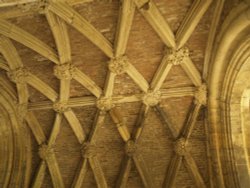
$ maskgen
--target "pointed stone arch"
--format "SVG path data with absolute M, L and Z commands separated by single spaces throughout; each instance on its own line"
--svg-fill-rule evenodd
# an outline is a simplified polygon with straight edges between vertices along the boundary
M 250 30 L 250 11 L 248 3 L 241 3 L 230 12 L 223 24 L 220 32 L 217 38 L 218 44 L 214 49 L 214 55 L 210 66 L 209 81 L 209 116 L 211 147 L 212 157 L 215 173 L 214 173 L 219 187 L 243 187 L 249 184 L 250 177 L 247 170 L 247 165 L 242 165 L 242 160 L 241 150 L 244 150 L 243 139 L 235 139 L 238 138 L 243 138 L 243 134 L 241 124 L 237 124 L 232 121 L 232 115 L 234 116 L 238 113 L 237 109 L 233 109 L 232 106 L 235 102 L 234 95 L 235 95 L 234 90 L 240 92 L 239 88 L 235 90 L 239 81 L 237 79 L 243 66 L 247 61 L 250 56 L 250 38 L 249 34 Z M 238 96 L 239 103 L 240 103 L 242 95 Z M 240 117 L 238 121 L 242 121 Z M 239 110 L 239 115 L 240 113 L 240 107 Z
M 0 179 L 0 186 L 4 188 L 7 187 L 11 187 L 16 188 L 25 186 L 25 177 L 26 175 L 25 170 L 28 171 L 26 157 L 26 153 L 25 148 L 26 144 L 24 140 L 24 130 L 22 126 L 22 123 L 18 116 L 17 109 L 15 106 L 17 99 L 10 86 L 8 86 L 4 79 L 0 77 L 0 122 L 1 126 L 0 131 L 1 138 L 0 149 L 1 156 L 0 173 L 1 174 Z

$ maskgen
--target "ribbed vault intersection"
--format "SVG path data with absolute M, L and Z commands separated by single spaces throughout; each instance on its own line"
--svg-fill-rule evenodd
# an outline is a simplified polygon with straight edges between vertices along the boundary
M 167 187 L 182 186 L 182 180 L 195 187 L 205 187 L 209 185 L 209 170 L 207 164 L 206 140 L 204 115 L 206 103 L 207 88 L 202 71 L 205 50 L 198 52 L 194 35 L 197 27 L 211 3 L 211 0 L 187 2 L 186 9 L 182 14 L 183 20 L 176 24 L 165 16 L 167 4 L 177 7 L 178 3 L 158 1 L 133 0 L 104 2 L 78 1 L 35 1 L 21 3 L 2 9 L 4 14 L 0 15 L 0 29 L 1 75 L 14 83 L 17 90 L 17 110 L 20 117 L 24 119 L 31 133 L 32 150 L 29 154 L 31 162 L 25 185 L 33 187 L 111 187 L 115 186 L 120 187 Z M 101 28 L 113 21 L 112 25 L 106 30 Z M 34 30 L 28 20 L 34 20 Z M 88 10 L 94 14 L 88 16 Z M 198 147 L 197 152 L 191 147 Z M 210 21 L 207 15 L 205 22 Z M 112 162 L 116 168 L 112 170 Z M 202 24 L 198 29 L 204 29 Z M 153 45 L 147 47 L 144 43 Z M 162 158 L 158 159 L 157 152 Z M 98 9 L 103 16 L 99 16 Z M 141 40 L 140 35 L 146 38 Z M 75 168 L 70 168 L 71 163 Z

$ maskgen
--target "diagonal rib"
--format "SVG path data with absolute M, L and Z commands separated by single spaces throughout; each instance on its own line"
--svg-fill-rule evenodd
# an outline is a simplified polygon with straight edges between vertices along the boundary
M 175 48 L 176 44 L 175 43 L 175 37 L 170 27 L 167 22 L 161 14 L 157 7 L 154 3 L 153 1 L 149 1 L 143 4 L 139 3 L 139 1 L 138 0 L 134 1 L 136 2 L 137 6 L 142 14 L 162 40 L 165 44 L 167 46 L 173 48 Z
M 60 131 L 61 123 L 62 119 L 62 115 L 58 113 L 57 112 L 56 117 L 54 123 L 54 124 L 50 137 L 48 141 L 48 146 L 52 146 L 55 142 L 58 135 Z
M 44 43 L 40 40 L 35 37 L 22 29 L 12 24 L 5 20 L 0 19 L 0 34 L 1 34 L 18 42 L 31 49 L 55 63 L 58 64 L 59 62 L 58 56 L 57 56 L 55 51 L 50 47 Z
M 98 128 L 102 126 L 105 120 L 105 115 L 100 112 L 102 111 L 98 110 L 96 113 L 96 114 L 91 130 L 89 135 L 88 136 L 88 142 L 94 142 L 95 136 Z
M 58 95 L 50 86 L 34 75 L 30 73 L 29 72 L 29 76 L 28 74 L 29 79 L 27 79 L 27 83 L 44 95 L 49 99 L 54 102 L 55 102 L 58 96 Z
M 130 170 L 131 170 L 131 165 L 132 161 L 131 157 L 130 157 L 126 155 L 124 159 L 123 160 L 121 168 L 118 179 L 117 178 L 116 187 L 119 188 L 126 188 L 127 183 Z
M 199 114 L 200 109 L 202 105 L 199 103 L 195 104 L 192 104 L 192 106 L 189 112 L 189 113 L 188 117 L 181 134 L 186 140 L 188 140 L 191 134 L 197 120 L 197 118 Z
M 113 93 L 113 91 L 115 80 L 116 74 L 110 71 L 109 70 L 106 77 L 106 81 L 104 91 L 104 96 L 107 97 L 111 97 Z
M 35 177 L 34 181 L 32 185 L 32 188 L 40 188 L 42 185 L 46 171 L 46 163 L 45 161 L 41 161 L 40 166 L 39 164 L 39 168 Z
M 26 122 L 27 120 L 28 125 L 30 128 L 38 144 L 39 145 L 40 145 L 46 141 L 46 138 L 40 124 L 39 123 L 37 119 L 33 113 L 34 112 L 28 112 L 27 116 L 25 118 Z
M 135 128 L 134 132 L 132 136 L 135 142 L 138 141 L 142 133 L 145 123 L 146 118 L 148 114 L 150 107 L 146 105 L 143 104 L 140 110 L 137 120 L 135 127 Z
M 185 57 L 185 62 L 180 64 L 183 69 L 191 80 L 195 86 L 200 86 L 202 83 L 202 79 L 201 74 L 196 67 L 190 58 L 190 57 L 186 58 Z
M 149 90 L 149 85 L 148 83 L 138 70 L 130 63 L 129 62 L 129 66 L 127 68 L 126 72 L 134 81 L 137 85 L 137 86 L 141 88 L 142 91 L 147 92 L 148 88 Z
M 171 69 L 173 65 L 170 63 L 168 63 L 167 56 L 168 55 L 165 55 L 162 60 L 162 61 L 155 74 L 151 83 L 151 88 L 155 91 L 160 89 L 167 76 Z
M 167 116 L 167 115 L 162 108 L 162 106 L 161 108 L 158 104 L 156 107 L 154 107 L 159 114 L 161 119 L 163 123 L 170 131 L 174 139 L 178 137 L 178 132 L 171 122 L 170 121 L 168 117 Z
M 213 0 L 195 0 L 192 6 L 187 15 L 184 19 L 181 25 L 178 30 L 176 35 L 177 47 L 180 48 L 185 44 L 192 34 L 194 30 L 200 21 L 204 14 L 208 8 L 212 1 Z
M 82 127 L 78 119 L 72 110 L 71 109 L 69 110 L 64 112 L 64 115 L 69 123 L 73 131 L 77 138 L 79 143 L 82 144 L 86 137 L 86 136 Z
M 141 178 L 144 185 L 144 187 L 149 188 L 154 188 L 155 186 L 153 182 L 153 180 L 151 174 L 149 173 L 150 171 L 143 158 L 140 153 L 136 153 L 132 156 L 134 161 L 134 162 L 139 173 Z
M 125 1 L 121 1 L 122 5 L 119 12 L 120 12 L 119 16 L 117 32 L 116 36 L 115 47 L 115 56 L 117 57 L 121 55 L 125 54 L 127 44 L 134 16 L 135 8 L 134 0 L 127 0 Z
M 113 56 L 113 51 L 111 43 L 98 31 L 86 20 L 72 8 L 68 5 L 65 3 L 59 2 L 53 3 L 51 2 L 48 8 L 50 10 L 56 14 L 76 29 L 86 37 L 104 52 L 108 57 L 112 58 Z
M 89 159 L 85 158 L 81 161 L 81 165 L 80 163 L 79 168 L 76 174 L 73 182 L 71 186 L 71 188 L 73 188 L 82 187 L 83 181 L 88 169 L 87 166 L 88 160 Z
M 98 86 L 97 85 L 94 81 L 89 78 L 88 76 L 78 69 L 77 68 L 74 76 L 74 79 L 77 81 L 87 89 L 94 95 L 98 98 L 100 97 L 102 93 L 102 89 Z
M 182 160 L 182 156 L 178 156 L 176 153 L 173 158 L 171 160 L 168 166 L 168 168 L 166 172 L 166 176 L 165 178 L 163 187 L 168 188 L 174 187 L 174 185 L 178 171 L 180 167 Z
M 202 188 L 206 188 L 206 186 L 201 175 L 197 166 L 193 158 L 190 154 L 190 153 L 187 152 L 184 156 L 184 163 L 192 177 L 195 182 L 197 187 Z
M 105 177 L 100 164 L 98 160 L 97 161 L 97 157 L 92 157 L 88 159 L 90 164 L 90 166 L 94 174 L 95 178 L 98 188 L 106 188 L 108 187 L 107 184 Z
M 111 117 L 113 121 L 116 125 L 119 132 L 123 140 L 126 142 L 130 139 L 131 136 L 126 125 L 124 123 L 122 119 L 122 117 L 119 110 L 116 108 L 114 108 L 109 111 L 111 112 L 109 112 Z
M 64 188 L 64 185 L 60 170 L 54 153 L 52 153 L 46 160 L 50 174 L 52 179 L 53 185 L 56 188 Z

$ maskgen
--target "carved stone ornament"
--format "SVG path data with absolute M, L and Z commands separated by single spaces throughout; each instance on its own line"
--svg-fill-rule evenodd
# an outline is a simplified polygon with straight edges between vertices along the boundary
M 20 84 L 25 84 L 27 80 L 28 74 L 28 70 L 22 67 L 18 68 L 14 70 L 12 70 L 7 73 L 9 78 L 11 78 L 9 79 L 15 83 Z
M 128 140 L 126 143 L 125 147 L 125 151 L 128 156 L 133 156 L 137 149 L 137 147 L 134 141 L 132 140 Z
M 47 160 L 51 155 L 52 153 L 53 155 L 53 148 L 49 147 L 47 144 L 44 144 L 40 145 L 38 153 L 40 158 L 43 160 Z
M 170 64 L 174 65 L 178 65 L 182 63 L 183 63 L 185 58 L 189 57 L 189 51 L 187 47 L 184 47 L 177 50 L 173 49 L 171 49 L 167 48 L 166 51 L 167 56 L 167 60 Z
M 38 1 L 26 3 L 22 3 L 17 5 L 18 8 L 23 12 L 27 12 L 31 11 L 36 12 L 41 12 L 45 10 L 48 4 L 48 0 L 38 0 Z
M 207 88 L 206 84 L 202 84 L 202 85 L 198 87 L 196 92 L 195 95 L 195 103 L 200 103 L 198 104 L 206 105 L 207 103 Z
M 21 121 L 26 115 L 28 110 L 28 104 L 27 103 L 23 103 L 21 104 L 17 104 L 17 114 Z
M 72 79 L 75 73 L 76 68 L 70 63 L 63 63 L 65 64 L 56 65 L 54 68 L 54 75 L 59 79 L 63 79 L 68 80 Z
M 174 145 L 174 150 L 177 155 L 182 156 L 185 154 L 186 150 L 186 142 L 185 138 L 181 138 L 177 140 Z
M 82 147 L 82 151 L 81 154 L 82 152 L 82 157 L 86 158 L 90 158 L 96 156 L 97 154 L 96 146 L 93 144 L 88 143 L 90 142 L 85 142 Z
M 53 105 L 53 107 L 54 111 L 55 111 L 59 113 L 63 113 L 69 109 L 69 107 L 67 105 L 67 101 L 57 101 L 59 102 L 55 102 Z
M 103 111 L 107 111 L 113 108 L 115 105 L 114 105 L 111 97 L 106 97 L 108 98 L 104 97 L 101 97 L 103 98 L 98 99 L 96 103 L 97 108 Z
M 161 93 L 158 89 L 158 91 L 147 91 L 149 92 L 145 94 L 143 98 L 143 103 L 146 105 L 150 106 L 154 106 L 158 104 L 160 102 L 161 98 Z
M 114 73 L 118 75 L 125 73 L 127 68 L 129 65 L 129 61 L 127 57 L 125 56 L 122 56 L 115 58 L 109 61 L 109 70 Z

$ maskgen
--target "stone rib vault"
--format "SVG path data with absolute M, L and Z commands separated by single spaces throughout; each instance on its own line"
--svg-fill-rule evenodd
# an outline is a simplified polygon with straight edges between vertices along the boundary
M 220 24 L 220 14 L 227 14 L 233 5 L 221 9 L 223 1 L 201 0 L 110 0 L 29 0 L 11 1 L 0 1 L 0 63 L 1 87 L 11 95 L 15 104 L 15 112 L 20 125 L 23 145 L 21 149 L 23 160 L 23 170 L 20 176 L 23 180 L 11 180 L 11 175 L 6 175 L 5 182 L 0 182 L 0 187 L 7 187 L 8 182 L 14 187 L 19 184 L 23 187 L 58 187 L 80 187 L 145 187 L 149 188 L 164 187 L 196 187 L 200 188 L 215 187 L 212 161 L 211 157 L 207 107 L 209 63 L 217 30 Z M 1 156 L 5 150 L 0 148 Z M 10 142 L 6 147 L 13 147 Z

